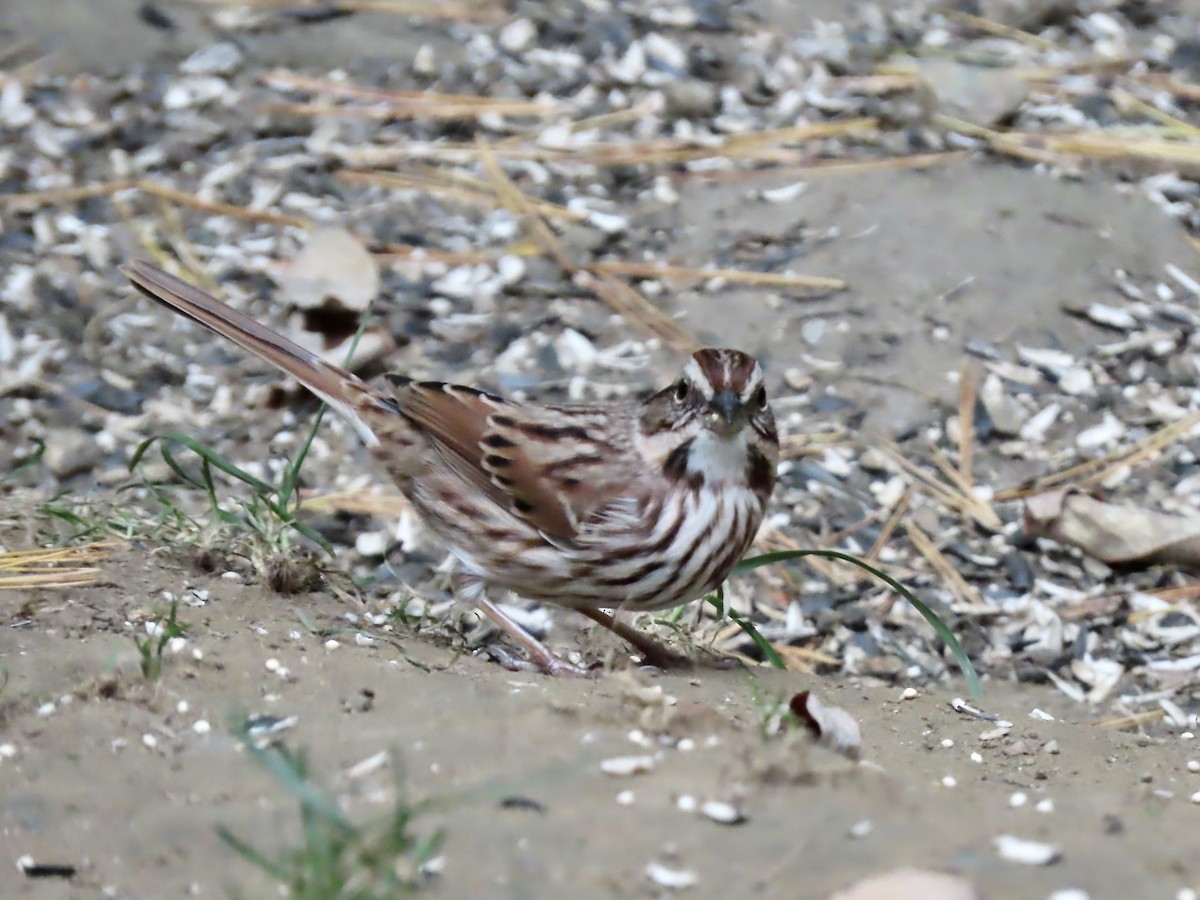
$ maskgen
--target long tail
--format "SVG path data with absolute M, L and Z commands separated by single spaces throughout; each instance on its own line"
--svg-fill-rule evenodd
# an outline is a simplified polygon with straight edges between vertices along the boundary
M 196 287 L 145 261 L 135 260 L 120 269 L 141 293 L 237 344 L 294 377 L 346 419 L 369 447 L 379 445 L 379 439 L 362 414 L 362 409 L 396 410 L 386 397 L 352 374 L 329 363 Z

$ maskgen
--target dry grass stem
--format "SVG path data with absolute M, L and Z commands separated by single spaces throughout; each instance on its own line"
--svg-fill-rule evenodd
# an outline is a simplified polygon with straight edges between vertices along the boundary
M 896 503 L 884 525 L 865 558 L 867 562 L 874 562 L 891 539 L 897 527 L 910 508 L 913 491 L 913 487 L 908 487 Z
M 975 589 L 967 582 L 926 533 L 911 520 L 904 523 L 907 535 L 915 547 L 927 560 L 960 604 L 959 612 L 972 613 L 989 612 L 993 610 L 984 604 Z
M 431 0 L 184 0 L 194 5 L 208 7 L 239 7 L 261 10 L 300 10 L 370 12 L 399 15 L 408 17 L 462 21 L 494 21 L 502 17 L 502 11 L 493 5 L 438 2 Z
M 997 492 L 994 499 L 998 502 L 1017 500 L 1053 489 L 1069 487 L 1082 488 L 1103 480 L 1115 470 L 1125 466 L 1133 467 L 1153 454 L 1166 448 L 1200 425 L 1200 412 L 1195 412 L 1164 427 L 1127 447 L 1117 449 L 1106 455 L 1033 480 L 1012 488 Z
M 1140 713 L 1100 720 L 1091 723 L 1092 727 L 1120 730 L 1125 730 L 1137 727 L 1157 721 L 1165 717 L 1167 713 L 1161 708 Z
M 338 178 L 351 183 L 364 184 L 399 190 L 414 190 L 440 194 L 470 203 L 493 208 L 502 205 L 492 184 L 455 173 L 438 176 L 430 175 L 342 169 L 334 173 Z M 588 215 L 551 202 L 529 197 L 529 207 L 541 216 L 576 221 L 585 221 Z
M 372 255 L 382 262 L 428 262 L 452 266 L 465 265 L 492 264 L 503 255 L 529 255 L 520 252 L 520 248 L 509 248 L 503 251 L 482 250 L 466 251 L 448 251 L 435 248 L 402 244 L 384 244 L 371 248 Z
M 579 271 L 549 226 L 538 213 L 530 198 L 526 197 L 504 171 L 486 141 L 480 136 L 477 142 L 481 162 L 494 187 L 495 195 L 501 205 L 521 221 L 527 232 L 548 258 L 554 261 L 570 276 Z
M 921 467 L 907 459 L 894 444 L 882 445 L 880 449 L 909 475 L 924 492 L 950 509 L 969 516 L 983 526 L 992 530 L 1000 527 L 998 516 L 990 506 L 979 499 L 970 488 L 962 483 L 957 472 L 941 454 L 935 454 L 935 461 L 944 475 L 950 480 L 951 484 L 944 483 Z
M 1042 37 L 993 20 L 947 7 L 939 8 L 939 13 L 949 19 L 991 35 L 1008 39 L 1039 50 L 1053 50 L 1058 48 L 1054 42 Z
M 817 456 L 832 448 L 853 446 L 854 442 L 846 434 L 840 431 L 835 431 L 801 434 L 785 435 L 781 436 L 780 459 L 790 459 Z
M 609 260 L 598 263 L 591 268 L 595 270 L 640 278 L 671 279 L 692 282 L 719 279 L 735 283 L 761 286 L 806 288 L 824 291 L 837 291 L 846 289 L 848 285 L 841 279 L 819 276 L 797 275 L 785 273 L 755 272 L 733 269 L 716 269 L 685 267 L 659 263 Z
M 975 408 L 977 396 L 978 376 L 977 370 L 965 359 L 960 363 L 959 374 L 959 396 L 958 425 L 959 473 L 961 481 L 969 490 L 974 483 L 973 461 L 974 457 Z
M 383 494 L 362 490 L 353 490 L 305 497 L 300 504 L 301 509 L 324 512 L 340 512 L 352 514 L 368 515 L 383 519 L 395 519 L 411 509 L 411 505 L 404 496 L 396 494 Z
M 557 104 L 544 101 L 529 101 L 487 97 L 468 94 L 450 94 L 365 87 L 343 81 L 304 75 L 278 69 L 264 74 L 261 79 L 264 84 L 276 89 L 298 91 L 331 98 L 357 101 L 371 105 L 354 107 L 317 104 L 288 104 L 290 111 L 300 114 L 341 113 L 345 114 L 410 116 L 437 119 L 451 119 L 470 118 L 487 113 L 514 116 L 542 117 L 557 112 Z M 314 107 L 307 113 L 305 107 Z
M 589 285 L 596 294 L 615 311 L 649 333 L 658 337 L 668 346 L 681 352 L 692 352 L 700 347 L 701 343 L 690 331 L 652 304 L 633 288 L 606 272 L 598 271 L 591 274 Z
M 91 583 L 97 580 L 101 569 L 93 565 L 107 558 L 117 543 L 110 540 L 73 547 L 0 552 L 0 590 L 71 587 Z
M 69 203 L 133 190 L 196 210 L 245 220 L 307 229 L 313 223 L 302 217 L 251 209 L 221 202 L 203 200 L 196 196 L 154 181 L 144 179 L 135 181 L 125 180 L 74 187 L 22 193 L 0 194 L 0 208 L 27 209 Z

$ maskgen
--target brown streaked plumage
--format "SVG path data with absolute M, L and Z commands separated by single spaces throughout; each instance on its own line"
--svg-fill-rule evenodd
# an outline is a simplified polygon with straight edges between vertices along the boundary
M 122 269 L 140 292 L 223 336 L 296 378 L 345 417 L 457 560 L 456 594 L 476 604 L 524 647 L 535 667 L 552 674 L 580 674 L 505 617 L 487 595 L 496 589 L 573 608 L 621 634 L 653 662 L 669 654 L 602 609 L 655 610 L 693 600 L 716 588 L 752 543 L 774 485 L 779 441 L 757 361 L 738 350 L 697 350 L 674 383 L 640 403 L 604 405 L 540 405 L 515 402 L 463 386 L 388 376 L 390 390 L 383 391 L 328 363 L 193 286 L 146 262 L 136 261 Z

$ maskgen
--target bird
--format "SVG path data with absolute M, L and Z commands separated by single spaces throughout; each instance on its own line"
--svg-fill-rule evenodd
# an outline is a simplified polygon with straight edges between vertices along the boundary
M 561 658 L 507 616 L 494 602 L 500 592 L 572 609 L 615 632 L 637 650 L 644 664 L 666 666 L 682 658 L 616 616 L 614 612 L 659 610 L 688 602 L 717 590 L 749 548 L 762 522 L 775 482 L 780 442 L 760 363 L 737 349 L 705 348 L 694 351 L 675 380 L 645 399 L 613 403 L 560 405 L 520 402 L 464 385 L 385 375 L 386 388 L 376 387 L 323 359 L 195 286 L 146 261 L 133 260 L 121 268 L 136 290 L 291 375 L 344 418 L 456 561 L 450 584 L 455 598 L 475 605 L 524 651 L 524 657 L 505 650 L 497 657 L 506 667 L 558 676 L 587 676 L 590 671 Z

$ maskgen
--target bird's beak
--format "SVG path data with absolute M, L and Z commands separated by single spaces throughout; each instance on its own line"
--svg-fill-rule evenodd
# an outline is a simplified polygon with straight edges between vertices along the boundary
M 736 416 L 742 405 L 741 401 L 737 394 L 728 389 L 723 389 L 715 394 L 709 405 L 712 410 L 719 414 L 725 425 L 731 428 L 734 426 Z

